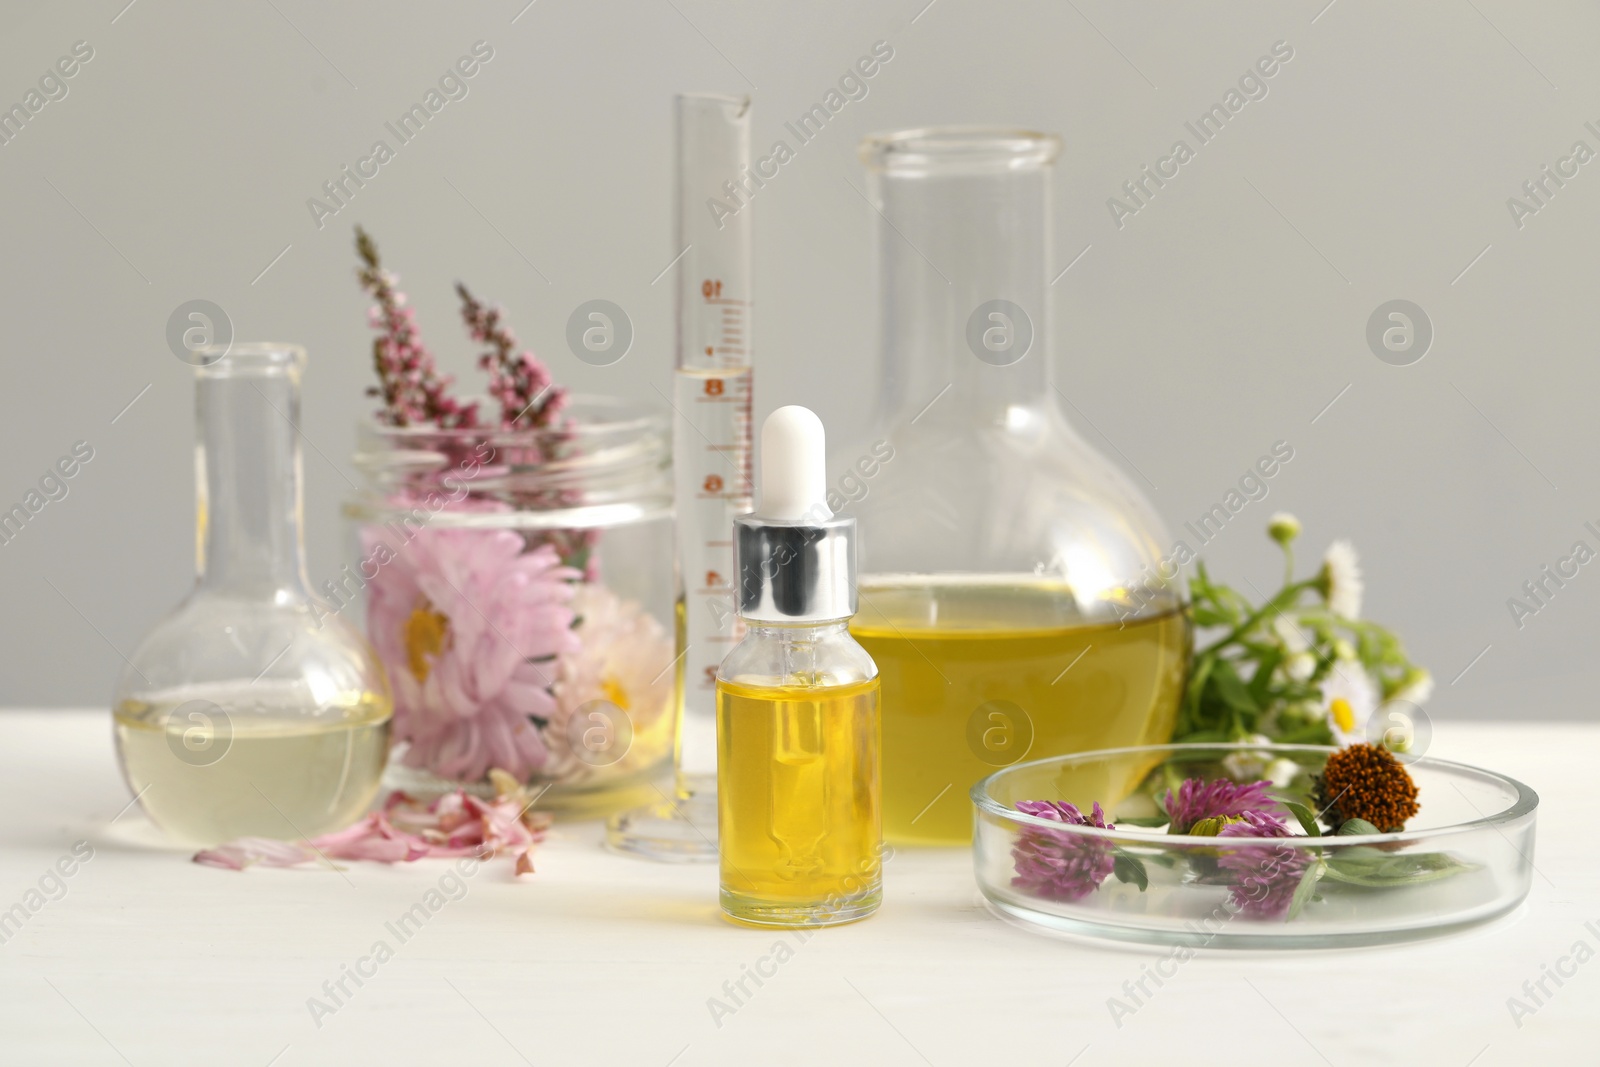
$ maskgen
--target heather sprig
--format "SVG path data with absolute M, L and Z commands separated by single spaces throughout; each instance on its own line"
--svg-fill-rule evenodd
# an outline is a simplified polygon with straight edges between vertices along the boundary
M 421 341 L 413 308 L 398 287 L 399 277 L 382 267 L 375 243 L 360 227 L 356 227 L 357 249 L 364 266 L 357 272 L 362 286 L 377 302 L 369 311 L 369 322 L 379 332 L 373 343 L 373 361 L 379 384 L 368 389 L 368 395 L 379 396 L 384 401 L 376 416 L 387 424 L 397 426 L 430 425 L 445 429 L 477 426 L 477 404 L 461 404 L 448 392 L 453 379 L 439 372 L 432 354 Z
M 478 365 L 489 374 L 489 395 L 501 404 L 501 427 L 512 429 L 552 426 L 567 402 L 567 389 L 555 385 L 549 369 L 529 350 L 518 350 L 518 341 L 506 323 L 503 309 L 485 304 L 474 297 L 464 284 L 457 282 L 456 290 L 462 301 L 462 317 L 472 338 L 488 348 L 479 356 Z

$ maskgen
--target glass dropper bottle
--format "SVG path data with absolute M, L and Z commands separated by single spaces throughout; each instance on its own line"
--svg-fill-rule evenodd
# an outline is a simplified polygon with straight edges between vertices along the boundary
M 725 915 L 739 922 L 766 926 L 833 925 L 865 918 L 881 904 L 879 686 L 875 664 L 846 628 L 857 607 L 855 572 L 855 519 L 833 516 L 826 504 L 824 429 L 814 412 L 792 405 L 774 410 L 763 426 L 760 509 L 734 521 L 739 616 L 747 623 L 746 635 L 721 663 L 717 676 L 718 799 L 721 858 L 721 903 Z

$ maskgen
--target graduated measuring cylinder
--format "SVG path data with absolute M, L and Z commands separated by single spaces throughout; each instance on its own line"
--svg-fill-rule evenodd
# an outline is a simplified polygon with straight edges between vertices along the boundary
M 716 787 L 717 783 L 716 682 L 718 664 L 744 633 L 734 609 L 733 519 L 751 511 L 751 245 L 749 204 L 730 214 L 725 202 L 749 168 L 750 99 L 696 94 L 676 98 L 676 338 L 673 437 L 678 568 L 676 696 L 679 710 L 676 761 L 675 798 L 613 818 L 607 837 L 611 847 L 658 859 L 712 860 L 716 855 Z

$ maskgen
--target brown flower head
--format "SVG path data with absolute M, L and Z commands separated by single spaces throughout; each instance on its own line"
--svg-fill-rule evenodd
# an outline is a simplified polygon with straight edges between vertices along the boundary
M 1417 788 L 1404 766 L 1384 747 L 1367 743 L 1357 743 L 1330 754 L 1322 774 L 1317 780 L 1317 799 L 1326 819 L 1336 827 L 1349 819 L 1363 819 L 1384 832 L 1398 832 L 1418 811 Z

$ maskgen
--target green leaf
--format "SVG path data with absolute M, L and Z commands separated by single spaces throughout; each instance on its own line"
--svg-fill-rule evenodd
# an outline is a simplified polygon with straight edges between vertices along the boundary
M 1195 661 L 1191 674 L 1190 689 L 1187 695 L 1195 705 L 1198 705 L 1201 696 L 1209 680 L 1210 674 L 1218 662 L 1217 658 L 1214 654 L 1200 656 Z
M 1283 650 L 1279 648 L 1270 648 L 1258 657 L 1258 663 L 1250 685 L 1252 696 L 1258 706 L 1264 706 L 1268 703 L 1267 698 L 1273 674 L 1284 658 Z
M 1295 919 L 1312 897 L 1315 886 L 1324 872 L 1324 865 L 1319 862 L 1308 866 L 1292 897 L 1286 916 L 1285 921 Z
M 1214 729 L 1204 729 L 1194 731 L 1174 737 L 1174 743 L 1226 743 L 1231 739 L 1225 731 Z
M 1391 858 L 1378 869 L 1377 875 L 1389 877 L 1406 877 L 1416 880 L 1431 880 L 1436 877 L 1471 869 L 1472 865 L 1465 864 L 1447 853 L 1424 853 L 1413 855 L 1403 855 Z
M 1254 715 L 1259 711 L 1259 706 L 1231 663 L 1222 660 L 1212 674 L 1212 679 L 1219 695 L 1227 705 L 1239 711 Z
M 1331 744 L 1333 740 L 1331 729 L 1325 721 L 1318 721 L 1288 729 L 1280 730 L 1277 740 L 1287 744 Z
M 1383 858 L 1375 862 L 1366 856 L 1337 855 L 1329 860 L 1327 875 L 1331 880 L 1368 888 L 1390 888 L 1436 881 L 1473 869 L 1475 865 L 1466 864 L 1445 853 L 1422 853 L 1424 854 L 1394 856 L 1383 854 Z M 1379 851 L 1361 848 L 1341 851 L 1369 853 Z
M 1116 826 L 1121 827 L 1130 826 L 1144 828 L 1158 828 L 1166 826 L 1170 821 L 1169 815 L 1161 814 L 1162 815 L 1135 817 L 1116 817 L 1114 821 Z
M 1142 862 L 1136 857 L 1119 848 L 1115 852 L 1113 873 L 1119 882 L 1136 884 L 1141 893 L 1147 890 L 1149 882 L 1146 870 Z
M 1349 836 L 1381 834 L 1381 831 L 1376 826 L 1365 820 L 1357 819 L 1348 819 L 1343 822 L 1335 833 L 1335 836 Z
M 1322 836 L 1322 831 L 1315 815 L 1307 805 L 1299 802 L 1287 800 L 1278 801 L 1294 815 L 1308 836 L 1317 837 Z
M 1329 862 L 1360 873 L 1364 873 L 1375 870 L 1391 860 L 1392 855 L 1380 849 L 1367 846 L 1345 847 L 1334 851 L 1330 857 Z
M 1329 868 L 1327 875 L 1331 880 L 1368 888 L 1392 888 L 1440 880 L 1451 876 L 1467 868 L 1463 865 L 1459 868 L 1405 875 L 1364 874 L 1348 873 L 1335 868 Z

